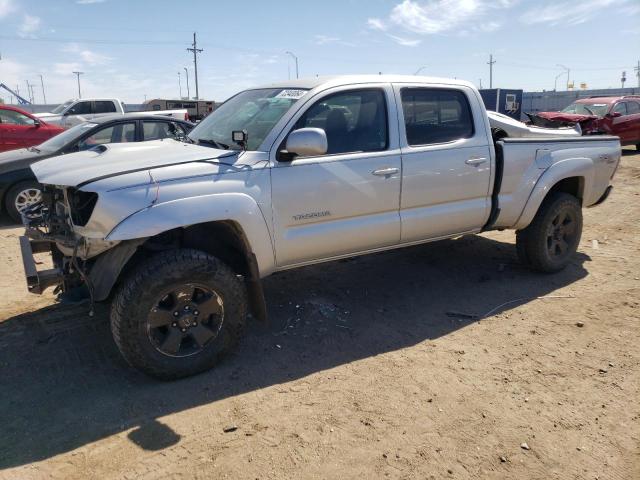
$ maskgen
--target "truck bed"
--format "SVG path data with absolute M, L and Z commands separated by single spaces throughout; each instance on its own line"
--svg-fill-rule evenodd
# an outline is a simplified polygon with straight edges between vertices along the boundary
M 620 160 L 621 150 L 619 137 L 609 136 L 583 136 L 583 137 L 503 139 L 495 143 L 496 153 L 494 189 L 492 199 L 492 213 L 490 223 L 492 228 L 512 228 L 518 224 L 530 199 L 535 195 L 537 189 L 547 191 L 547 184 L 555 185 L 547 181 L 555 175 L 568 169 L 574 170 L 577 193 L 585 207 L 595 204 L 605 192 Z

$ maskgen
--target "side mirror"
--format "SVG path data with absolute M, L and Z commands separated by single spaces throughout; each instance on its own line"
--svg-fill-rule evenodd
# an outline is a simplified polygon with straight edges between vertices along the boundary
M 41 121 L 38 119 L 34 119 L 34 127 L 38 128 L 39 127 L 41 126 Z
M 317 156 L 326 154 L 328 147 L 328 143 L 325 131 L 318 128 L 303 128 L 291 132 L 287 139 L 286 146 L 286 150 L 291 154 L 303 156 Z

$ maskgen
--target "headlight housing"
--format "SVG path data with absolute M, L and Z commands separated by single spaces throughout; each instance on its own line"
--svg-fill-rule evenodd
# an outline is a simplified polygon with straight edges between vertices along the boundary
M 74 225 L 81 226 L 85 226 L 90 218 L 98 199 L 98 194 L 94 192 L 86 192 L 72 188 L 67 189 L 67 195 L 71 218 Z

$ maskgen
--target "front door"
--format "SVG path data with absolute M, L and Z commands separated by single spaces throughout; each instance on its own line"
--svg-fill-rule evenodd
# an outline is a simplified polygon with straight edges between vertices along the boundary
M 395 103 L 390 85 L 376 85 L 356 89 L 343 87 L 320 93 L 290 123 L 287 132 L 306 127 L 322 128 L 327 135 L 328 149 L 326 155 L 311 157 L 297 157 L 290 161 L 282 158 L 275 162 L 272 172 L 272 201 L 277 265 L 282 267 L 360 252 L 397 244 L 400 239 L 399 201 L 400 197 L 401 167 Z M 286 136 L 276 143 L 281 147 L 286 143 Z
M 490 208 L 491 159 L 493 154 L 487 132 L 487 119 L 479 99 L 471 88 L 465 87 L 404 85 L 400 84 L 394 86 L 397 102 L 401 105 L 400 138 L 402 153 L 402 193 L 400 209 L 402 230 L 401 239 L 403 243 L 419 241 L 480 230 L 488 219 Z

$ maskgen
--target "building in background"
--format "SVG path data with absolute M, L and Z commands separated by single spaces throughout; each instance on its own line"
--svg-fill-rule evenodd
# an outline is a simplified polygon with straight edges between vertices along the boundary
M 161 110 L 183 109 L 187 109 L 191 121 L 200 121 L 215 109 L 219 104 L 213 101 L 199 100 L 184 100 L 180 99 L 176 100 L 166 99 L 153 99 L 147 101 L 142 104 L 142 110 L 146 111 Z

